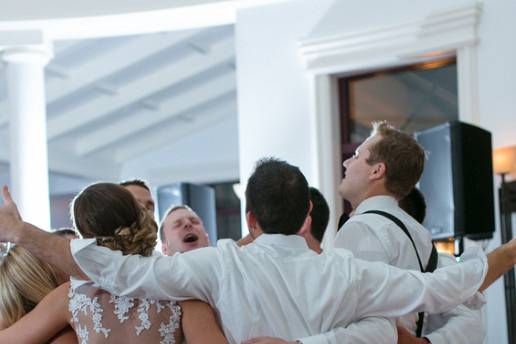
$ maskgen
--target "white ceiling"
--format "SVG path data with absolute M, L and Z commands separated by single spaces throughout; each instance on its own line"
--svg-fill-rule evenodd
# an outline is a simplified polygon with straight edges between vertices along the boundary
M 49 0 L 45 1 L 35 0 L 19 0 L 15 1 L 4 1 L 2 4 L 2 10 L 0 13 L 0 21 L 14 21 L 87 17 L 113 15 L 148 11 L 165 10 L 173 8 L 177 8 L 222 3 L 229 3 L 232 1 L 224 0 L 151 0 L 147 1 L 133 0 L 111 0 L 107 1 L 103 0 L 76 1 L 60 0 Z
M 107 38 L 56 42 L 55 47 L 55 56 L 46 67 L 47 123 L 49 166 L 51 170 L 96 178 L 119 178 L 123 166 L 161 150 L 163 146 L 172 147 L 175 143 L 204 129 L 226 120 L 236 121 L 236 95 L 234 33 L 232 24 L 212 28 Z M 0 87 L 0 158 L 5 161 L 8 156 L 8 112 L 4 83 Z M 237 143 L 237 133 L 220 132 L 221 138 L 233 134 Z M 5 80 L 5 68 L 0 67 L 0 78 Z

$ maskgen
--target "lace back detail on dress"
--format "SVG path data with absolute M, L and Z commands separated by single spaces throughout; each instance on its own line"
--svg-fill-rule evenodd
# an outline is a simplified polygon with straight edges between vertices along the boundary
M 155 342 L 159 339 L 159 344 L 173 344 L 181 342 L 182 336 L 180 327 L 181 315 L 181 308 L 176 303 L 168 301 L 160 301 L 141 299 L 124 296 L 118 297 L 100 289 L 93 287 L 90 283 L 74 289 L 70 287 L 69 294 L 69 309 L 72 316 L 72 324 L 79 340 L 80 344 L 116 342 L 122 338 L 124 343 Z

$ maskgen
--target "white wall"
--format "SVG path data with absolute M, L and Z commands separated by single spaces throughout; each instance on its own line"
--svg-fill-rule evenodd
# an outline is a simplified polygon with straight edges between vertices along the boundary
M 235 29 L 236 39 L 237 74 L 238 96 L 240 160 L 240 175 L 243 183 L 247 180 L 257 159 L 269 156 L 274 156 L 288 161 L 292 164 L 299 166 L 309 180 L 312 176 L 310 165 L 312 157 L 310 151 L 310 129 L 308 125 L 310 118 L 308 99 L 309 93 L 307 78 L 302 68 L 297 50 L 298 42 L 318 20 L 331 2 L 326 0 L 305 1 L 288 1 L 268 6 L 245 8 L 238 11 Z
M 237 72 L 239 111 L 240 173 L 243 182 L 247 179 L 256 160 L 262 157 L 274 155 L 300 167 L 312 184 L 317 173 L 312 170 L 311 164 L 315 157 L 311 145 L 314 133 L 310 127 L 310 100 L 309 79 L 303 69 L 297 50 L 298 41 L 310 33 L 324 35 L 357 31 L 409 20 L 416 16 L 468 2 L 464 1 L 449 2 L 444 0 L 424 1 L 395 0 L 387 2 L 380 0 L 351 1 L 307 0 L 281 2 L 260 7 L 243 8 L 237 12 L 236 30 Z M 516 79 L 516 47 L 514 43 L 516 2 L 509 0 L 497 0 L 485 2 L 479 29 L 478 61 L 480 125 L 493 133 L 493 143 L 495 147 L 516 144 L 516 100 L 512 85 Z M 504 298 L 501 280 L 487 291 L 487 343 L 507 344 Z M 492 249 L 500 243 L 499 227 L 488 249 Z
M 514 34 L 516 30 L 516 21 L 513 20 L 516 13 L 516 2 L 509 0 L 484 1 L 484 9 L 479 28 L 480 42 L 478 49 L 478 56 L 480 122 L 481 126 L 492 132 L 493 136 L 493 147 L 516 145 L 516 98 L 511 84 L 516 80 L 516 65 L 512 62 L 516 60 L 516 46 L 514 42 Z M 486 293 L 488 301 L 486 308 L 488 333 L 488 343 L 507 343 L 506 334 L 507 333 L 503 281 L 499 280 Z M 492 241 L 487 250 L 491 250 L 500 244 L 500 234 L 498 212 L 497 213 L 497 230 Z M 515 232 L 513 228 L 513 236 Z

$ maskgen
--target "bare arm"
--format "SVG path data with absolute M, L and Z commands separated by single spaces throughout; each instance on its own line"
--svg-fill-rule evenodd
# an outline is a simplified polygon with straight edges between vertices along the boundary
M 182 314 L 182 328 L 185 339 L 188 344 L 202 344 L 206 343 L 215 344 L 226 344 L 228 343 L 224 335 L 221 330 L 214 311 L 208 304 L 200 301 L 193 300 L 181 302 L 180 303 L 183 313 Z
M 39 258 L 50 264 L 71 275 L 83 279 L 87 279 L 75 262 L 71 254 L 69 240 L 65 238 L 53 235 L 28 223 L 23 222 L 6 186 L 4 186 L 2 192 L 4 204 L 0 209 L 0 241 L 5 241 L 14 243 L 23 247 Z
M 488 270 L 485 278 L 479 290 L 481 292 L 486 289 L 500 277 L 516 265 L 516 239 L 512 239 L 511 241 L 497 248 L 493 251 L 487 255 L 488 263 Z
M 69 283 L 65 283 L 51 292 L 31 311 L 7 329 L 0 331 L 0 343 L 38 344 L 48 341 L 61 331 L 68 326 L 68 320 L 70 317 L 68 310 L 68 291 Z
M 77 344 L 78 342 L 77 337 L 74 331 L 71 327 L 68 327 L 63 330 L 50 341 L 50 344 Z
M 70 250 L 70 240 L 49 233 L 28 223 L 22 222 L 22 225 L 14 242 L 23 247 L 42 260 L 56 267 L 69 275 L 74 276 L 80 279 L 89 279 L 81 270 L 74 260 Z

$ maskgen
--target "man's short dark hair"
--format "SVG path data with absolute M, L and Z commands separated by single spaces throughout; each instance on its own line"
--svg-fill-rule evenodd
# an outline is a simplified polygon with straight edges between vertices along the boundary
M 297 233 L 301 228 L 306 218 L 309 207 L 309 196 L 308 183 L 298 167 L 293 166 L 284 161 L 273 158 L 267 158 L 258 161 L 254 171 L 249 179 L 245 193 L 246 197 L 246 211 L 250 211 L 256 217 L 257 221 L 264 233 L 271 234 L 283 234 L 288 235 Z
M 319 190 L 313 187 L 308 188 L 310 192 L 310 196 L 313 206 L 311 213 L 312 222 L 311 227 L 311 233 L 314 238 L 320 243 L 321 243 L 326 229 L 329 221 L 329 216 L 330 212 L 329 207 L 324 197 Z
M 409 194 L 399 201 L 399 206 L 417 221 L 422 224 L 426 216 L 426 202 L 424 196 L 420 191 L 420 190 L 414 187 Z
M 180 209 L 185 209 L 191 211 L 195 213 L 191 208 L 186 205 L 171 205 L 166 211 L 159 225 L 159 229 L 158 230 L 160 239 L 163 243 L 165 241 L 164 228 L 164 224 L 167 217 L 173 212 Z
M 119 185 L 124 186 L 124 187 L 133 185 L 135 186 L 139 186 L 145 189 L 150 192 L 150 189 L 148 185 L 144 180 L 140 179 L 131 179 L 133 180 L 128 180 L 120 182 Z

